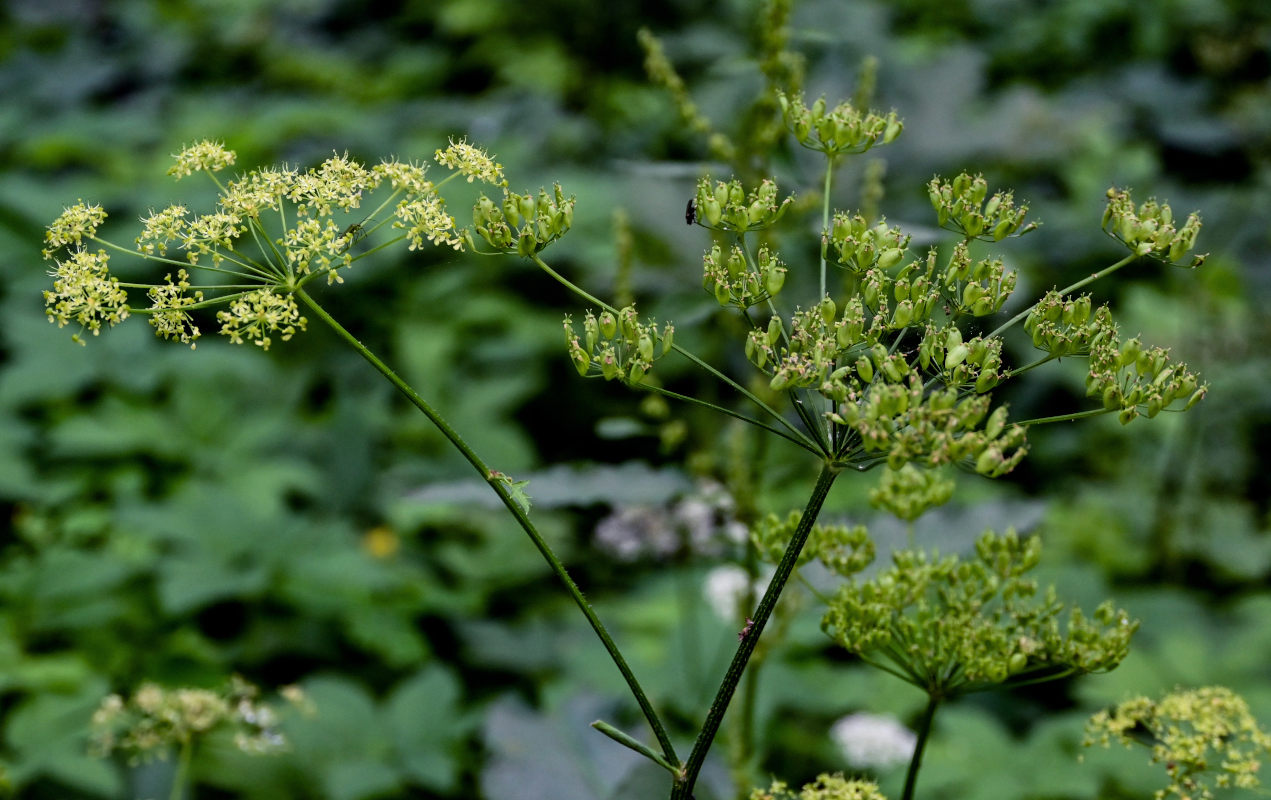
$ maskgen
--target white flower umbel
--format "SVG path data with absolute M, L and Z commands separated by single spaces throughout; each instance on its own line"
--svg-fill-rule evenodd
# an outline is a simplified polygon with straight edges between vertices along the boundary
M 843 753 L 846 760 L 853 766 L 862 768 L 886 769 L 910 761 L 916 744 L 916 735 L 892 716 L 860 712 L 840 718 L 831 726 L 830 735 Z
M 735 565 L 723 565 L 712 569 L 707 575 L 703 588 L 703 596 L 717 616 L 723 620 L 731 623 L 740 620 L 743 616 L 741 605 L 744 601 L 748 587 L 752 589 L 755 599 L 761 597 L 766 590 L 772 574 L 761 575 L 751 586 L 749 576 L 743 568 Z

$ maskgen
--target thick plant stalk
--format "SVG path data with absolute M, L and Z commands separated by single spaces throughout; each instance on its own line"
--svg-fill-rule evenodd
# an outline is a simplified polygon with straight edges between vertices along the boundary
M 696 780 L 734 694 L 762 632 L 774 609 L 786 583 L 792 573 L 831 487 L 839 472 L 836 466 L 826 463 L 823 467 L 794 534 L 755 612 L 750 625 L 741 640 L 713 701 L 691 753 L 672 789 L 671 800 L 690 800 Z
M 934 716 L 940 701 L 939 697 L 935 695 L 929 695 L 929 699 L 919 726 L 915 747 L 907 773 L 902 796 L 902 800 L 913 800 L 917 776 L 920 769 L 923 755 L 931 730 Z
M 408 384 L 319 305 L 301 288 L 295 294 L 325 323 L 369 362 L 416 406 L 481 475 L 498 495 L 509 512 L 529 537 L 575 601 L 621 673 L 655 735 L 666 761 L 678 768 L 679 762 L 665 728 L 644 691 L 607 630 L 562 563 L 539 533 L 520 505 L 510 494 L 505 486 L 457 432 L 421 397 Z

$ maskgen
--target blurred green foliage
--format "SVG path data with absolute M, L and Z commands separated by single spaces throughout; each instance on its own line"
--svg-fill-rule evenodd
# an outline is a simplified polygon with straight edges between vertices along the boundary
M 373 6 L 333 0 L 13 3 L 0 12 L 0 249 L 5 255 L 0 384 L 0 497 L 8 521 L 0 541 L 0 758 L 21 798 L 123 798 L 163 792 L 165 765 L 132 769 L 86 756 L 87 720 L 103 695 L 144 681 L 211 686 L 235 671 L 266 687 L 300 682 L 319 714 L 289 723 L 290 754 L 254 759 L 211 741 L 194 762 L 199 797 L 642 797 L 666 787 L 585 725 L 599 714 L 638 727 L 618 677 L 527 541 L 469 485 L 458 457 L 352 353 L 318 329 L 266 354 L 206 339 L 194 354 L 129 325 L 78 347 L 41 317 L 41 226 L 80 196 L 125 222 L 176 198 L 163 175 L 169 153 L 200 137 L 222 137 L 246 165 L 285 160 L 305 166 L 335 151 L 425 159 L 450 136 L 467 135 L 498 153 L 520 192 L 557 179 L 580 198 L 574 235 L 559 246 L 558 265 L 603 295 L 623 286 L 643 302 L 657 294 L 681 341 L 724 318 L 699 288 L 700 241 L 683 230 L 683 206 L 710 157 L 706 144 L 681 130 L 670 99 L 644 79 L 636 29 L 653 29 L 713 125 L 740 140 L 732 115 L 761 85 L 753 2 L 436 0 Z M 961 476 L 953 505 L 918 522 L 919 542 L 965 550 L 986 524 L 1028 526 L 1047 538 L 1043 580 L 1090 608 L 1109 593 L 1144 624 L 1127 661 L 1109 676 L 955 704 L 941 718 L 924 766 L 923 793 L 932 797 L 1137 797 L 1156 786 L 1129 753 L 1095 753 L 1076 765 L 1083 717 L 1100 706 L 1182 684 L 1228 684 L 1270 718 L 1271 479 L 1264 453 L 1271 441 L 1271 235 L 1271 7 L 1259 0 L 1184 2 L 972 0 L 805 0 L 794 7 L 790 47 L 804 53 L 808 94 L 849 97 L 862 58 L 878 57 L 877 104 L 898 109 L 907 129 L 887 155 L 882 206 L 890 219 L 933 228 L 923 186 L 934 172 L 978 171 L 1030 202 L 1044 226 L 1013 252 L 1029 297 L 1107 263 L 1117 247 L 1096 234 L 1105 187 L 1128 184 L 1204 213 L 1208 263 L 1197 273 L 1164 274 L 1146 265 L 1099 293 L 1119 299 L 1123 330 L 1172 347 L 1213 384 L 1207 401 L 1187 416 L 1124 429 L 1109 420 L 1034 433 L 1032 452 L 1008 485 Z M 532 482 L 537 518 L 683 736 L 694 731 L 737 629 L 702 608 L 702 571 L 719 556 L 673 554 L 626 563 L 596 544 L 593 528 L 615 506 L 668 507 L 706 476 L 730 483 L 743 507 L 784 514 L 806 489 L 809 465 L 782 447 L 752 449 L 718 421 L 575 378 L 560 343 L 559 320 L 571 303 L 536 273 L 510 262 L 431 252 L 355 270 L 329 302 L 348 326 L 422 389 L 493 465 Z M 860 708 L 915 718 L 922 696 L 832 656 L 813 603 L 791 604 L 783 642 L 758 671 L 758 776 L 775 771 L 796 786 L 844 763 L 825 733 L 834 718 Z M 1081 373 L 1073 371 L 1010 399 L 1022 417 L 1081 401 Z M 868 507 L 870 480 L 842 481 L 828 510 L 888 535 Z M 620 280 L 611 219 L 617 208 L 629 216 L 633 272 Z M 808 177 L 811 161 L 781 148 L 771 165 L 788 186 Z M 552 464 L 610 464 L 582 494 Z M 861 161 L 834 200 L 845 209 L 860 205 Z M 713 767 L 697 796 L 729 796 L 727 775 Z M 742 451 L 756 482 L 741 494 L 734 455 Z M 713 359 L 746 368 L 739 350 Z M 880 774 L 893 797 L 900 775 Z M 697 379 L 671 370 L 668 385 Z

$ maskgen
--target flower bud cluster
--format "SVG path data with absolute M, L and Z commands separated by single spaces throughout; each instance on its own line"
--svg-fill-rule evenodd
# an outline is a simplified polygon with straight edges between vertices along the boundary
M 918 350 L 918 362 L 923 370 L 933 370 L 948 387 L 972 387 L 976 394 L 982 394 L 994 388 L 1005 376 L 1001 355 L 1002 341 L 999 337 L 984 338 L 978 336 L 964 342 L 961 330 L 951 324 L 943 327 L 928 326 Z
M 946 504 L 952 497 L 956 483 L 935 470 L 918 468 L 911 464 L 905 464 L 898 471 L 889 467 L 884 468 L 879 486 L 869 491 L 870 504 L 874 507 L 888 512 L 902 520 L 912 522 L 931 508 Z
M 888 227 L 884 219 L 871 226 L 861 214 L 851 215 L 839 211 L 834 217 L 828 236 L 828 241 L 839 265 L 859 274 L 874 266 L 885 271 L 900 262 L 912 237 L 903 233 L 899 227 Z
M 1056 600 L 1053 587 L 1039 597 L 1037 583 L 1025 577 L 1038 563 L 1041 543 L 1035 538 L 1021 539 L 1012 530 L 1000 536 L 989 531 L 977 542 L 975 559 L 963 560 L 953 556 L 936 560 L 918 549 L 894 552 L 894 565 L 864 582 L 855 578 L 839 589 L 822 621 L 822 628 L 850 653 L 893 661 L 897 673 L 927 691 L 949 696 L 1012 681 L 1027 682 L 1068 674 L 1104 671 L 1114 668 L 1126 655 L 1130 638 L 1139 624 L 1105 602 L 1090 619 L 1075 609 L 1061 623 L 1062 604 Z
M 747 194 L 739 181 L 733 180 L 727 182 L 717 181 L 712 184 L 709 178 L 703 178 L 698 183 L 694 199 L 695 221 L 707 228 L 733 232 L 753 231 L 769 227 L 777 222 L 786 212 L 793 202 L 793 196 L 788 196 L 779 201 L 777 184 L 769 179 L 763 180 L 760 185 Z
M 1103 342 L 1115 342 L 1116 328 L 1107 305 L 1103 305 L 1092 312 L 1092 302 L 1089 294 L 1073 297 L 1064 297 L 1052 289 L 1034 305 L 1024 323 L 1025 331 L 1030 334 L 1035 347 L 1058 357 L 1073 355 L 1086 355 Z
M 1089 372 L 1086 380 L 1087 396 L 1099 397 L 1105 409 L 1118 411 L 1121 424 L 1127 424 L 1142 413 L 1152 418 L 1179 400 L 1185 401 L 1182 411 L 1189 409 L 1205 397 L 1209 384 L 1201 384 L 1195 374 L 1187 370 L 1185 363 L 1170 363 L 1167 350 L 1159 347 L 1144 349 L 1139 339 L 1134 338 L 1118 344 L 1113 336 L 1091 347 Z
M 983 259 L 973 264 L 966 242 L 960 242 L 955 247 L 943 276 L 944 289 L 950 307 L 958 312 L 980 317 L 998 313 L 1016 287 L 1017 277 L 1016 272 L 1006 273 L 1003 262 L 999 259 Z M 933 252 L 928 259 L 935 258 Z
M 1023 221 L 1028 209 L 1027 205 L 1016 206 L 1011 192 L 998 192 L 988 198 L 988 185 L 983 177 L 962 173 L 948 183 L 935 176 L 928 184 L 928 194 L 941 227 L 947 227 L 967 237 L 998 241 L 1013 235 L 1021 235 L 1037 228 L 1036 222 L 1024 226 Z
M 776 254 L 772 253 L 767 246 L 761 246 L 756 256 L 754 267 L 750 266 L 745 251 L 739 246 L 734 246 L 725 256 L 720 246 L 716 245 L 703 256 L 703 288 L 711 293 L 722 306 L 733 306 L 743 310 L 776 296 L 784 285 L 787 269 Z
M 832 109 L 828 108 L 824 97 L 820 97 L 808 108 L 801 94 L 791 97 L 779 92 L 778 99 L 785 124 L 802 146 L 825 153 L 830 156 L 865 152 L 876 144 L 887 144 L 895 140 L 903 129 L 903 124 L 894 110 L 885 115 L 871 111 L 863 112 L 847 102 L 841 103 Z
M 1168 204 L 1159 203 L 1153 198 L 1136 208 L 1127 190 L 1110 188 L 1107 193 L 1108 199 L 1102 222 L 1105 232 L 1122 242 L 1136 255 L 1147 256 L 1171 263 L 1177 263 L 1192 250 L 1201 227 L 1200 216 L 1193 211 L 1180 228 L 1176 226 L 1172 210 Z M 1188 265 L 1193 268 L 1202 265 L 1206 255 L 1196 255 Z
M 674 327 L 666 323 L 660 332 L 655 323 L 640 323 L 634 304 L 615 313 L 605 310 L 598 317 L 588 310 L 583 322 L 583 335 L 580 339 L 569 316 L 563 322 L 570 359 L 582 377 L 598 375 L 607 380 L 617 379 L 631 385 L 639 384 L 651 368 L 654 361 L 667 353 L 672 348 Z
M 497 204 L 484 194 L 480 196 L 473 210 L 474 229 L 492 246 L 501 251 L 528 257 L 535 255 L 566 233 L 572 225 L 576 197 L 565 197 L 560 185 L 555 183 L 553 193 L 549 195 L 545 189 L 540 191 L 537 196 L 531 194 L 519 195 L 505 189 L 502 202 Z
M 1226 687 L 1214 686 L 1190 690 L 1177 690 L 1157 700 L 1139 696 L 1097 713 L 1088 722 L 1083 745 L 1108 747 L 1114 739 L 1127 747 L 1145 743 L 1144 732 L 1151 750 L 1151 762 L 1165 765 L 1169 786 L 1155 793 L 1156 798 L 1171 797 L 1213 800 L 1215 789 L 1232 787 L 1254 789 L 1261 785 L 1256 773 L 1271 754 L 1271 734 L 1261 728 L 1245 700 Z
M 844 577 L 856 574 L 872 563 L 875 557 L 875 548 L 865 526 L 823 525 L 817 524 L 812 527 L 805 545 L 798 558 L 797 566 L 802 566 L 815 558 L 833 572 Z M 751 527 L 751 539 L 760 557 L 773 564 L 779 563 L 802 518 L 800 511 L 791 511 L 784 520 L 771 513 Z

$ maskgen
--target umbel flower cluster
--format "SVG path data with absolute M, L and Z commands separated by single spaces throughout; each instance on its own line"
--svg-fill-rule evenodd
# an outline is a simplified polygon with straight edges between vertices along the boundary
M 821 625 L 831 638 L 851 653 L 927 691 L 931 696 L 944 698 L 1009 682 L 1023 682 L 1111 670 L 1123 659 L 1138 623 L 1108 603 L 1101 605 L 1090 619 L 1075 608 L 1061 621 L 1063 609 L 1052 588 L 1043 593 L 1027 575 L 1039 562 L 1041 547 L 1038 538 L 1022 538 L 1011 531 L 999 536 L 987 531 L 977 542 L 975 559 L 932 557 L 922 551 L 901 550 L 893 554 L 894 564 L 870 580 L 846 582 L 830 601 Z
M 754 789 L 748 800 L 886 800 L 875 782 L 865 780 L 845 778 L 842 774 L 820 774 L 816 780 L 803 786 L 800 791 L 793 791 L 784 781 L 774 781 L 768 789 Z
M 1164 764 L 1170 785 L 1155 793 L 1156 800 L 1172 797 L 1211 800 L 1216 789 L 1233 787 L 1251 789 L 1259 787 L 1257 772 L 1262 762 L 1271 755 L 1271 735 L 1259 727 L 1244 700 L 1225 687 L 1205 687 L 1193 690 L 1177 690 L 1156 701 L 1141 695 L 1095 715 L 1088 724 L 1085 744 L 1107 747 L 1115 740 L 1129 747 L 1137 742 L 1149 745 L 1152 763 Z
M 178 203 L 147 214 L 131 249 L 97 236 L 108 216 L 100 206 L 79 202 L 65 210 L 46 230 L 44 257 L 52 262 L 53 289 L 44 292 L 48 318 L 60 326 L 74 325 L 95 335 L 135 313 L 147 316 L 158 336 L 194 346 L 202 333 L 196 313 L 215 307 L 219 332 L 235 343 L 248 342 L 267 350 L 276 339 L 286 341 L 307 326 L 294 294 L 314 279 L 342 283 L 342 273 L 365 256 L 399 242 L 416 251 L 426 244 L 463 250 L 471 235 L 458 229 L 437 189 L 458 176 L 503 188 L 505 208 L 536 208 L 541 202 L 508 193 L 501 166 L 480 149 L 461 140 L 435 152 L 435 161 L 452 172 L 435 185 L 428 177 L 428 166 L 389 158 L 369 167 L 338 153 L 307 171 L 284 166 L 255 168 L 227 182 L 216 175 L 236 162 L 236 153 L 213 141 L 202 141 L 179 152 L 169 173 L 178 180 L 200 171 L 210 177 L 220 192 L 213 210 L 199 214 Z M 120 253 L 163 264 L 169 271 L 161 284 L 123 283 L 109 272 L 111 253 Z M 552 208 L 564 208 L 544 230 L 540 212 L 533 211 L 518 237 L 528 243 L 536 230 L 544 243 L 567 228 L 573 201 L 558 196 Z M 365 202 L 376 193 L 384 196 L 369 213 L 361 213 Z M 132 292 L 146 297 L 148 307 L 131 306 Z M 370 247 L 368 242 L 383 230 L 389 239 Z M 205 279 L 195 283 L 190 276 L 196 271 Z

